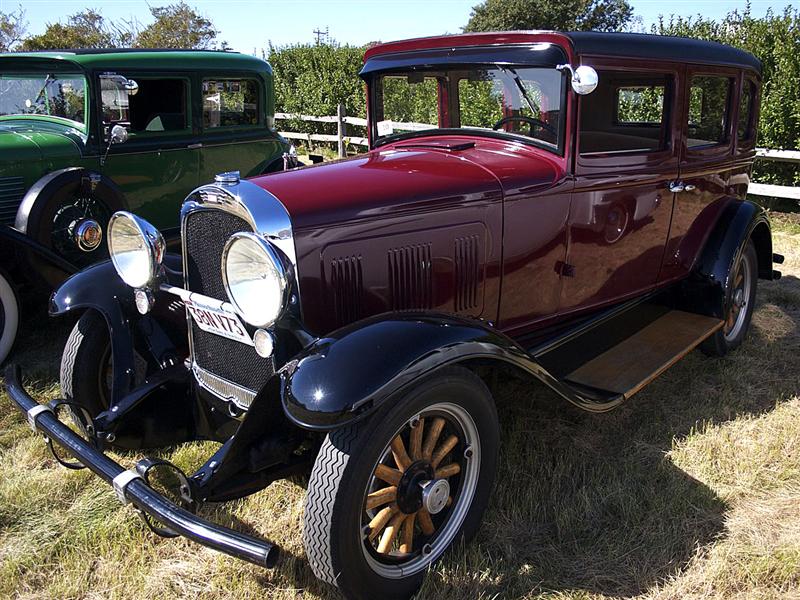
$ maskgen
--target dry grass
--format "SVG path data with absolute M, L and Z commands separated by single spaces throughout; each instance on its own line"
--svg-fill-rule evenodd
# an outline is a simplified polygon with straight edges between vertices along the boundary
M 504 434 L 497 490 L 476 543 L 453 553 L 430 574 L 419 598 L 677 599 L 690 598 L 800 598 L 800 276 L 800 232 L 790 220 L 779 219 L 776 248 L 787 256 L 782 281 L 762 284 L 751 337 L 741 350 L 723 360 L 694 353 L 613 414 L 594 416 L 573 411 L 549 393 L 515 381 L 504 382 L 497 393 Z M 284 480 L 245 500 L 206 508 L 205 513 L 222 522 L 266 535 L 285 550 L 281 567 L 267 572 L 182 540 L 165 542 L 149 534 L 129 510 L 119 507 L 110 489 L 88 473 L 66 471 L 57 466 L 3 395 L 0 399 L 0 597 L 37 598 L 333 598 L 331 591 L 315 581 L 303 557 L 299 533 L 304 489 Z M 56 395 L 58 357 L 69 326 L 50 324 L 27 332 L 18 355 L 40 400 Z M 195 443 L 165 454 L 186 469 L 199 465 L 207 448 Z M 129 465 L 134 456 L 118 458 Z

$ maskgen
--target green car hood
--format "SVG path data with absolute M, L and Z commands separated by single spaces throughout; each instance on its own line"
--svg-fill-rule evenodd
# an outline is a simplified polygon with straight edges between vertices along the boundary
M 75 162 L 81 158 L 83 142 L 80 134 L 74 129 L 47 122 L 29 122 L 22 119 L 12 121 L 0 121 L 0 177 L 21 176 L 26 179 L 38 178 L 33 171 L 41 173 Z

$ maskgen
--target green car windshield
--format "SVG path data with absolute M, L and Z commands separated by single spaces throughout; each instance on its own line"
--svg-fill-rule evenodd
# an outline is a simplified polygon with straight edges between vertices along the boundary
M 37 74 L 0 74 L 0 117 L 17 116 L 43 116 L 54 117 L 71 121 L 80 129 L 84 129 L 85 121 L 85 100 L 86 88 L 85 79 L 82 74 L 64 74 L 41 73 Z
M 557 150 L 561 144 L 563 110 L 565 98 L 562 73 L 553 68 L 501 65 L 474 65 L 435 70 L 421 69 L 379 74 L 373 83 L 372 121 L 375 125 L 378 143 L 412 135 L 434 133 L 438 130 L 460 129 L 474 133 L 487 132 L 524 139 L 549 150 Z

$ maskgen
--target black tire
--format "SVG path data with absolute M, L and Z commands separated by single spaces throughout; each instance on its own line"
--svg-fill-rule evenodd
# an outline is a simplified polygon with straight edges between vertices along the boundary
M 109 219 L 114 212 L 125 208 L 121 192 L 108 178 L 102 178 L 93 185 L 87 183 L 90 174 L 82 170 L 73 170 L 64 173 L 43 186 L 36 195 L 26 221 L 24 230 L 33 240 L 54 251 L 76 267 L 83 268 L 109 257 L 105 239 Z M 69 225 L 81 217 L 88 217 L 98 222 L 102 230 L 103 239 L 93 251 L 81 251 L 70 235 Z
M 724 356 L 741 345 L 748 332 L 755 304 L 758 278 L 758 263 L 756 250 L 752 241 L 748 240 L 741 254 L 731 267 L 728 277 L 729 288 L 726 292 L 725 323 L 722 328 L 702 343 L 701 350 L 705 353 L 712 356 Z M 737 285 L 737 276 L 742 273 L 742 285 Z
M 0 271 L 0 365 L 4 362 L 12 350 L 18 331 L 20 317 L 19 302 L 13 283 Z
M 449 367 L 439 371 L 371 418 L 330 433 L 322 444 L 309 481 L 302 532 L 305 549 L 312 569 L 318 578 L 338 587 L 346 598 L 407 598 L 417 590 L 428 567 L 455 543 L 470 540 L 477 531 L 490 496 L 498 460 L 499 428 L 494 402 L 488 389 L 479 377 L 463 367 Z M 472 443 L 462 448 L 455 445 L 446 468 L 462 460 L 466 467 L 452 480 L 457 482 L 446 508 L 426 514 L 429 523 L 436 519 L 436 532 L 426 535 L 419 520 L 421 545 L 412 537 L 411 549 L 399 559 L 387 554 L 378 554 L 365 534 L 366 496 L 374 479 L 377 467 L 392 441 L 420 425 L 420 440 L 426 422 L 433 423 L 446 413 L 437 411 L 455 410 L 462 416 L 468 414 Z M 410 517 L 410 513 L 397 507 L 402 498 L 398 491 L 394 503 L 382 507 L 394 510 L 397 517 Z M 414 463 L 406 468 L 405 477 L 424 461 L 412 459 Z M 411 574 L 399 573 L 398 559 Z M 412 536 L 416 535 L 414 519 L 410 519 Z M 394 528 L 395 533 L 405 526 L 402 520 Z M 471 439 L 462 429 L 464 444 Z M 411 456 L 415 457 L 412 441 L 409 446 Z M 403 490 L 403 482 L 396 484 L 396 490 Z M 377 530 L 386 533 L 391 524 Z M 442 472 L 441 463 L 434 478 Z M 424 420 L 413 421 L 420 414 Z M 419 489 L 415 479 L 413 489 Z
M 60 369 L 60 381 L 62 397 L 66 400 L 77 403 L 82 406 L 94 417 L 109 407 L 110 387 L 108 380 L 108 373 L 111 363 L 111 348 L 107 325 L 103 317 L 95 310 L 88 310 L 80 318 L 71 332 L 63 351 Z

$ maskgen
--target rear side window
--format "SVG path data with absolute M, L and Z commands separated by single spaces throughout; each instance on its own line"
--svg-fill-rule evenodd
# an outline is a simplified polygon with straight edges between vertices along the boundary
M 203 124 L 205 128 L 248 126 L 258 125 L 260 112 L 259 101 L 259 87 L 256 81 L 252 79 L 229 79 L 207 79 L 203 81 Z
M 753 111 L 754 100 L 756 95 L 756 89 L 755 84 L 751 81 L 745 80 L 743 84 L 739 105 L 739 112 L 737 128 L 737 138 L 741 141 L 749 140 L 753 138 L 754 134 Z
M 688 122 L 688 135 L 687 144 L 689 148 L 725 144 L 728 140 L 728 121 L 730 110 L 730 97 L 733 80 L 728 77 L 702 75 L 691 77 Z
M 581 156 L 588 156 L 613 153 L 644 153 L 664 150 L 669 147 L 669 107 L 671 103 L 673 84 L 673 76 L 606 71 L 599 73 L 599 84 L 596 90 L 589 95 L 581 97 L 579 146 Z
M 104 125 L 109 126 L 116 124 L 126 125 L 131 133 L 140 136 L 169 132 L 182 132 L 189 129 L 188 108 L 188 80 L 171 78 L 149 79 L 134 77 L 138 84 L 138 91 L 132 95 L 123 90 L 113 81 L 101 78 L 102 109 Z

